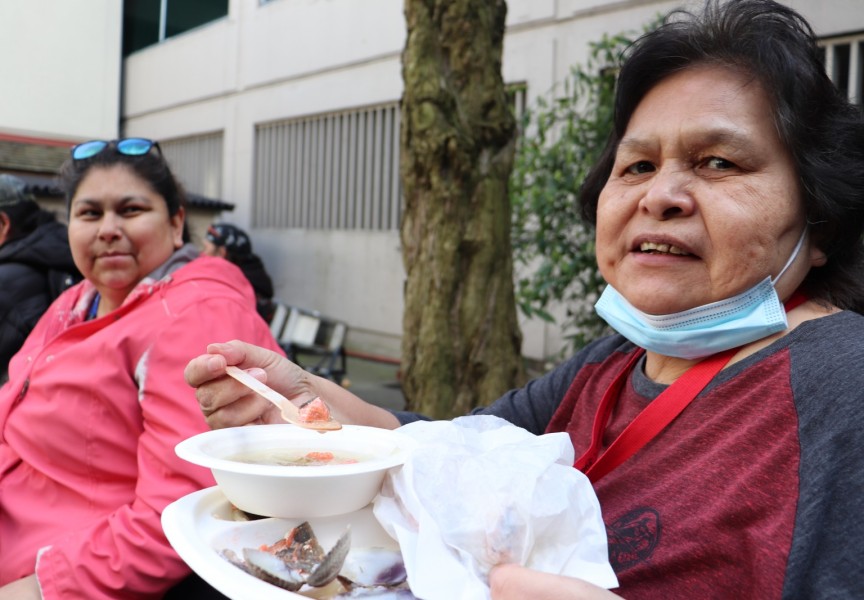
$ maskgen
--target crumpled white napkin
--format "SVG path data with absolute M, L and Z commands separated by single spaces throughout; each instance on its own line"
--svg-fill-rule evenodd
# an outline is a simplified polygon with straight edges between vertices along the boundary
M 449 421 L 415 422 L 398 429 L 419 442 L 402 467 L 390 471 L 374 504 L 374 514 L 384 529 L 400 543 L 412 592 L 424 600 L 489 599 L 488 574 L 493 565 L 515 563 L 540 571 L 578 577 L 606 588 L 617 587 L 617 580 L 609 562 L 606 535 L 598 501 L 588 478 L 573 467 L 574 453 L 568 434 L 559 433 L 536 436 L 495 416 L 470 416 Z

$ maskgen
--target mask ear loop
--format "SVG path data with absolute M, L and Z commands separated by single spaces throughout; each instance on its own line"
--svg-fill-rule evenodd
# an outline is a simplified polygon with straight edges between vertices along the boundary
M 776 277 L 771 279 L 772 286 L 776 286 L 777 281 L 782 277 L 798 256 L 802 247 L 808 231 L 807 227 L 805 227 L 791 255 L 784 266 Z

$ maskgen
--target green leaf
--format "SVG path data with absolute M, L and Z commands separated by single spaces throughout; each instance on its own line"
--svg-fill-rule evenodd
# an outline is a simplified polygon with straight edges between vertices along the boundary
M 533 105 L 526 109 L 521 121 L 522 136 L 518 141 L 510 185 L 512 213 L 512 241 L 515 265 L 524 265 L 530 274 L 520 279 L 516 287 L 517 303 L 524 316 L 555 322 L 549 310 L 551 302 L 563 302 L 567 309 L 567 319 L 561 325 L 567 345 L 561 350 L 562 355 L 577 350 L 594 339 L 609 332 L 608 326 L 594 313 L 593 304 L 605 284 L 596 267 L 594 236 L 591 227 L 580 219 L 576 198 L 582 181 L 601 152 L 612 126 L 615 77 L 623 50 L 642 32 L 627 32 L 611 36 L 605 35 L 598 41 L 589 43 L 590 55 L 585 65 L 573 65 L 567 78 L 547 95 L 536 98 Z M 659 17 L 643 28 L 648 31 L 657 27 L 663 20 Z

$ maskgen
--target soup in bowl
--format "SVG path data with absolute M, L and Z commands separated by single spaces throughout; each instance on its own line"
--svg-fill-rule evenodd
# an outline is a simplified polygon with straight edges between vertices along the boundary
M 176 446 L 177 456 L 192 463 L 210 468 L 220 489 L 231 503 L 244 512 L 267 517 L 294 518 L 324 517 L 354 512 L 369 504 L 379 492 L 385 475 L 389 469 L 400 466 L 415 443 L 413 439 L 396 431 L 367 427 L 346 425 L 340 430 L 322 433 L 287 424 L 246 426 L 209 431 L 185 440 Z

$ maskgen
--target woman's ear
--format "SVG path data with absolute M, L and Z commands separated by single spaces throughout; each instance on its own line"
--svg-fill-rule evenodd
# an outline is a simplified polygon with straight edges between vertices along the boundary
M 173 232 L 173 239 L 175 248 L 178 249 L 184 245 L 183 236 L 185 217 L 185 209 L 181 205 L 176 214 L 170 217 L 170 221 Z
M 810 263 L 811 267 L 819 267 L 824 266 L 827 262 L 827 255 L 819 248 L 814 244 L 810 245 L 809 253 Z

